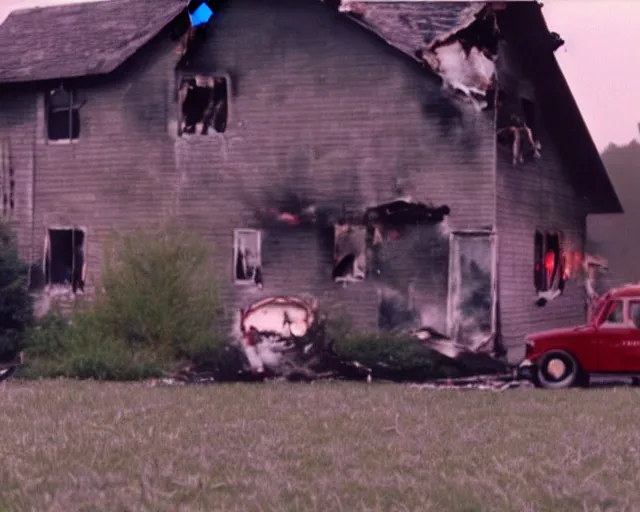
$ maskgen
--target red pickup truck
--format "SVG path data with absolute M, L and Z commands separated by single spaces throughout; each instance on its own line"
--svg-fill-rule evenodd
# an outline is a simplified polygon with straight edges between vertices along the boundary
M 640 385 L 640 285 L 630 285 L 611 290 L 600 297 L 594 304 L 587 325 L 540 332 L 528 335 L 525 340 L 526 346 L 525 358 L 518 367 L 519 376 L 532 380 L 536 386 L 546 388 L 564 388 L 574 386 L 587 386 L 591 375 L 622 376 L 632 377 L 633 385 Z

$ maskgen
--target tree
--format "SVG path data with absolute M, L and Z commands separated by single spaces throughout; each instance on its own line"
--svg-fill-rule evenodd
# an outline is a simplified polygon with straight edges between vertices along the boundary
M 26 329 L 33 323 L 33 300 L 28 291 L 28 265 L 20 260 L 16 242 L 10 227 L 5 223 L 0 223 L 0 361 L 13 359 L 22 348 Z

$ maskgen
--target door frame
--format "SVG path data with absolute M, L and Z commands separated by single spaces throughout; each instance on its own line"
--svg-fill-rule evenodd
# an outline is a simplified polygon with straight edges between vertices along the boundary
M 452 231 L 449 235 L 449 258 L 447 300 L 446 327 L 447 335 L 452 337 L 455 333 L 453 331 L 455 326 L 453 315 L 455 310 L 453 290 L 456 282 L 454 276 L 457 271 L 456 248 L 456 239 L 467 237 L 488 237 L 491 244 L 491 329 L 490 335 L 495 334 L 497 323 L 497 290 L 498 240 L 497 233 L 493 230 L 473 229 L 475 230 L 458 230 Z

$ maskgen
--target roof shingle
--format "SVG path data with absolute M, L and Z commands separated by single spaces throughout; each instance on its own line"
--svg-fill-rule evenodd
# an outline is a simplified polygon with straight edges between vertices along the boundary
M 0 27 L 0 83 L 21 82 L 104 74 L 114 70 L 156 35 L 186 7 L 185 0 L 109 0 L 98 2 L 71 4 L 21 10 L 12 12 Z
M 373 2 L 362 1 L 344 3 L 342 10 L 384 39 L 390 44 L 413 58 L 417 50 L 427 47 L 434 43 L 445 39 L 452 34 L 469 25 L 475 20 L 475 16 L 485 7 L 485 2 L 409 2 L 405 1 Z

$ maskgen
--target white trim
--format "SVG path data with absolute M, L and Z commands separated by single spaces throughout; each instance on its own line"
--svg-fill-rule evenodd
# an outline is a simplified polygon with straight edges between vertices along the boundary
M 78 93 L 78 89 L 75 88 L 67 90 L 70 96 L 69 112 L 75 110 L 78 112 L 78 122 L 79 126 L 78 131 L 78 138 L 71 138 L 72 131 L 69 138 L 61 139 L 49 139 L 49 98 L 56 89 L 50 89 L 44 92 L 42 96 L 43 98 L 43 139 L 47 145 L 68 145 L 78 143 L 81 137 L 81 132 L 82 126 L 80 120 L 80 110 L 81 106 L 76 102 Z
M 257 235 L 257 252 L 258 250 L 257 259 L 257 267 L 262 268 L 262 231 L 258 229 L 243 228 L 233 229 L 233 255 L 232 268 L 233 282 L 238 285 L 255 284 L 254 279 L 237 279 L 236 274 L 236 265 L 238 254 L 238 241 L 242 235 Z

